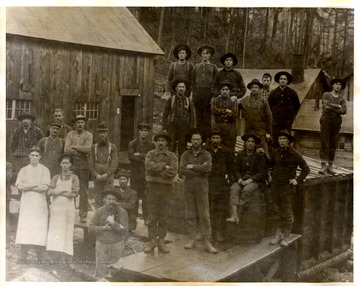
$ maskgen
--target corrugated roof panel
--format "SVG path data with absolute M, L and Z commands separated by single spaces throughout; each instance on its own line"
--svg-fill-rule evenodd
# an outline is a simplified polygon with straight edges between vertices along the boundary
M 12 34 L 44 39 L 78 44 L 94 46 L 114 49 L 162 55 L 164 54 L 161 49 L 140 24 L 128 9 L 124 7 L 7 7 L 6 32 Z

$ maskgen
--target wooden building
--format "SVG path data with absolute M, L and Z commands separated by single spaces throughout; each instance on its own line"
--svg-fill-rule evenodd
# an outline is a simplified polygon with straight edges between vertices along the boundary
M 44 130 L 52 118 L 52 108 L 59 106 L 65 110 L 65 120 L 69 125 L 76 114 L 85 114 L 89 119 L 87 129 L 95 134 L 97 124 L 104 120 L 109 124 L 111 141 L 119 147 L 121 151 L 126 151 L 128 142 L 136 135 L 136 125 L 142 121 L 152 123 L 154 80 L 154 62 L 156 55 L 163 55 L 163 52 L 127 8 L 121 7 L 8 7 L 6 11 L 6 99 L 7 139 L 9 144 L 12 132 L 19 124 L 15 117 L 22 112 L 29 111 L 37 117 L 35 124 Z

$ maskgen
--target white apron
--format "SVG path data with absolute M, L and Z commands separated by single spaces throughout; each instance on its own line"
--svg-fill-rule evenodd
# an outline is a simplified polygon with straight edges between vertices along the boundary
M 62 252 L 72 256 L 73 254 L 73 234 L 75 219 L 75 211 L 74 198 L 69 198 L 62 196 L 54 196 L 50 208 L 50 212 L 49 229 L 47 239 L 46 250 Z M 66 190 L 71 192 L 72 184 L 72 180 L 61 180 L 60 175 L 56 183 L 56 189 Z
M 32 191 L 22 192 L 20 206 L 20 210 L 15 244 L 24 244 L 44 246 L 46 245 L 47 232 L 48 228 L 48 210 L 45 193 L 46 192 L 40 193 Z M 21 181 L 34 183 L 38 185 L 45 184 L 49 184 L 50 180 L 50 175 L 48 169 L 39 164 L 37 167 L 26 166 L 20 171 L 16 185 Z

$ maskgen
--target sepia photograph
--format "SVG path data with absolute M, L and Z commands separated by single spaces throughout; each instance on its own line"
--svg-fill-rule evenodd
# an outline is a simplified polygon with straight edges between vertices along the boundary
M 356 88 L 354 73 L 355 60 L 354 45 L 355 9 L 351 6 L 306 7 L 136 6 L 115 6 L 4 6 L 4 104 L 3 157 L 6 161 L 6 188 L 3 192 L 5 264 L 3 268 L 5 282 L 250 282 L 354 283 L 354 104 Z

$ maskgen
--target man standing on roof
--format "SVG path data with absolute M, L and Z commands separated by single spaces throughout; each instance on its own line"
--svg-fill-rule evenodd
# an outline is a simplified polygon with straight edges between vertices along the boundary
M 345 80 L 338 78 L 336 78 L 330 81 L 330 85 L 332 86 L 332 92 L 324 92 L 322 99 L 322 104 L 323 110 L 322 115 L 320 119 L 320 131 L 321 147 L 319 153 L 322 167 L 319 173 L 322 174 L 328 173 L 334 175 L 335 173 L 332 165 L 335 157 L 336 143 L 336 138 L 341 128 L 342 119 L 341 116 L 347 113 L 346 101 L 340 93 L 340 91 L 344 89 L 346 85 Z M 327 167 L 326 162 L 329 162 Z
M 236 128 L 236 121 L 238 113 L 238 105 L 236 101 L 231 100 L 230 95 L 231 91 L 233 87 L 229 81 L 224 81 L 218 85 L 220 92 L 220 96 L 214 98 L 211 105 L 211 110 L 214 120 L 214 127 L 222 131 L 223 137 L 222 141 L 225 146 L 234 152 L 237 133 Z
M 147 153 L 151 150 L 155 149 L 155 145 L 152 141 L 149 135 L 151 128 L 149 124 L 145 123 L 141 123 L 136 127 L 138 127 L 139 137 L 128 143 L 128 156 L 130 163 L 130 184 L 131 188 L 137 192 L 137 198 L 142 201 L 141 205 L 142 207 L 142 215 L 144 220 L 144 224 L 148 226 L 148 220 L 147 203 L 145 191 L 146 182 L 145 177 L 145 157 Z
M 15 129 L 12 135 L 10 146 L 12 154 L 14 179 L 15 179 L 20 169 L 29 164 L 29 159 L 28 155 L 31 148 L 34 147 L 43 136 L 42 131 L 37 127 L 32 124 L 36 118 L 32 114 L 28 113 L 23 113 L 17 116 L 17 118 L 21 123 L 21 126 Z
M 270 87 L 272 79 L 272 76 L 268 73 L 264 73 L 264 75 L 262 77 L 262 81 L 263 87 L 261 91 L 261 96 L 265 98 L 266 99 L 268 99 L 268 97 L 271 91 Z
M 191 57 L 191 49 L 187 45 L 183 44 L 179 44 L 174 48 L 173 53 L 174 57 L 179 60 L 173 62 L 170 64 L 167 79 L 166 94 L 169 96 L 176 92 L 172 87 L 172 83 L 174 79 L 180 77 L 185 79 L 189 82 L 191 82 L 192 72 L 193 74 L 194 65 L 187 60 Z M 189 97 L 191 93 L 190 85 L 185 94 L 186 97 Z
M 306 162 L 297 150 L 290 146 L 290 143 L 294 141 L 294 137 L 286 130 L 281 130 L 278 134 L 277 140 L 280 147 L 275 149 L 272 155 L 273 171 L 271 185 L 272 198 L 276 211 L 275 215 L 276 233 L 270 244 L 281 244 L 281 246 L 288 246 L 289 242 L 289 236 L 291 232 L 294 221 L 293 211 L 296 186 L 306 178 L 310 171 L 310 170 Z M 299 176 L 297 176 L 297 170 L 298 166 L 301 170 Z
M 239 100 L 240 108 L 244 110 L 243 115 L 246 121 L 245 124 L 245 134 L 254 134 L 260 138 L 261 142 L 259 147 L 263 148 L 266 155 L 269 159 L 269 152 L 268 143 L 271 139 L 272 115 L 268 102 L 266 98 L 262 97 L 261 92 L 263 85 L 258 79 L 254 79 L 246 86 L 252 92 Z
M 172 144 L 170 148 L 171 152 L 178 152 L 179 158 L 186 149 L 186 141 L 185 136 L 189 129 L 194 126 L 194 107 L 192 101 L 187 97 L 185 95 L 186 90 L 189 88 L 190 84 L 186 79 L 182 78 L 176 78 L 172 84 L 172 88 L 176 90 L 176 94 L 167 99 L 165 109 L 163 114 L 163 118 L 162 129 L 167 131 L 172 138 Z
M 67 154 L 73 155 L 74 160 L 74 164 L 72 169 L 74 173 L 78 176 L 80 184 L 80 188 L 79 192 L 80 198 L 79 210 L 80 222 L 85 224 L 88 211 L 88 189 L 89 177 L 88 154 L 90 153 L 93 141 L 93 134 L 85 130 L 85 126 L 88 118 L 81 114 L 75 116 L 75 130 L 68 132 L 65 139 L 64 153 Z
M 116 146 L 108 140 L 109 129 L 106 123 L 102 121 L 97 128 L 98 142 L 93 145 L 90 152 L 89 157 L 89 170 L 92 175 L 94 183 L 95 195 L 95 200 L 96 208 L 102 207 L 103 203 L 103 192 L 107 190 L 112 189 L 113 185 L 114 177 L 114 173 L 118 166 L 119 161 L 118 158 L 118 154 Z
M 216 65 L 210 62 L 210 58 L 214 55 L 215 48 L 210 45 L 203 45 L 198 48 L 197 52 L 201 57 L 201 62 L 195 65 L 192 78 L 193 78 L 193 98 L 196 116 L 196 126 L 201 129 L 205 131 L 209 131 L 211 127 L 211 109 L 212 87 L 212 83 L 216 74 L 218 70 Z
M 295 90 L 294 90 L 287 86 L 291 83 L 293 78 L 291 74 L 285 71 L 281 71 L 276 74 L 274 78 L 275 82 L 279 83 L 279 86 L 275 89 L 269 94 L 268 100 L 272 113 L 273 118 L 272 127 L 272 138 L 277 138 L 278 133 L 282 130 L 288 130 L 289 134 L 291 131 L 291 127 L 300 107 L 300 103 L 298 95 Z M 277 146 L 278 142 L 273 142 Z
M 216 73 L 212 86 L 213 88 L 214 97 L 218 95 L 217 92 L 220 88 L 220 84 L 225 81 L 229 82 L 232 86 L 232 89 L 230 93 L 230 98 L 234 101 L 244 96 L 246 92 L 246 88 L 241 74 L 238 71 L 234 70 L 234 66 L 238 63 L 237 57 L 232 53 L 227 53 L 220 58 L 221 63 L 224 65 L 224 68 Z

